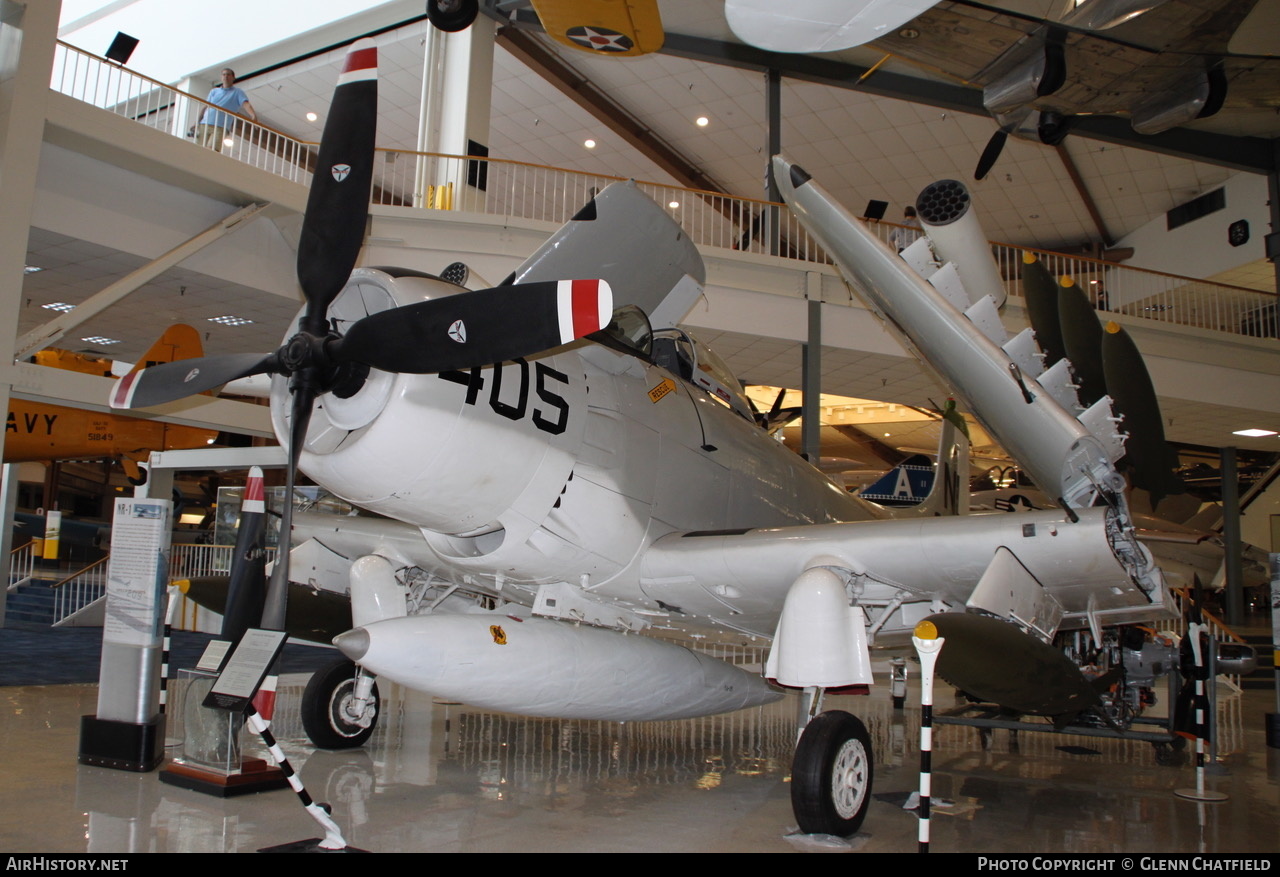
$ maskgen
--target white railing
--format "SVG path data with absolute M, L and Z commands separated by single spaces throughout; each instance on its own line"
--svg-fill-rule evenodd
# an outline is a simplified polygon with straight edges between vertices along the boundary
M 57 624 L 72 614 L 105 595 L 108 574 L 109 558 L 105 557 L 76 573 L 50 586 L 54 591 L 53 625 Z
M 214 575 L 229 575 L 235 546 L 228 545 L 184 544 L 179 543 L 171 545 L 170 560 L 170 579 L 182 579 Z M 266 548 L 264 552 L 267 563 L 273 562 L 276 553 L 276 548 Z
M 373 203 L 386 206 L 463 211 L 560 224 L 568 220 L 598 191 L 621 177 L 575 172 L 522 162 L 452 156 L 381 148 L 375 161 Z M 1072 276 L 1100 311 L 1251 337 L 1280 338 L 1280 299 L 1276 294 L 1050 252 L 1036 251 L 1054 276 Z M 667 209 L 698 246 L 777 256 L 807 262 L 830 263 L 825 254 L 784 205 L 641 181 L 639 187 Z M 178 137 L 188 137 L 207 102 L 68 45 L 58 43 L 52 89 Z M 305 185 L 309 183 L 316 145 L 240 118 L 219 151 L 224 155 Z M 1009 294 L 1019 295 L 1023 248 L 994 242 L 993 251 Z M 885 240 L 898 224 L 883 221 L 872 225 Z
M 55 91 L 177 137 L 197 141 L 201 132 L 197 128 L 200 117 L 213 106 L 201 98 L 181 91 L 60 41 L 56 46 L 51 88 Z M 308 184 L 314 160 L 314 146 L 266 126 L 231 114 L 234 124 L 224 130 L 221 141 L 209 145 L 226 156 L 296 182 Z
M 32 580 L 35 564 L 34 541 L 26 544 L 10 551 L 8 591 L 13 591 Z

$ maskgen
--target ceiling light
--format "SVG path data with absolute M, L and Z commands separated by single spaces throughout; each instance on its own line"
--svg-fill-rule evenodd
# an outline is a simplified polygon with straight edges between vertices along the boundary
M 33 274 L 45 270 L 42 267 L 27 265 L 24 268 L 24 274 Z
M 596 141 L 593 139 L 588 139 L 584 141 L 584 146 L 589 149 L 593 149 L 596 145 Z
M 1231 434 L 1249 437 L 1259 437 L 1277 435 L 1276 431 L 1254 428 L 1235 431 Z
M 232 315 L 223 315 L 212 318 L 208 318 L 208 321 L 217 323 L 226 326 L 237 326 L 254 323 L 253 320 Z
M 89 336 L 81 338 L 81 340 L 92 344 L 107 345 L 121 343 L 119 339 L 115 339 L 102 336 Z
M 315 122 L 318 118 L 318 114 L 314 112 L 307 112 L 305 118 L 310 122 Z
M 75 308 L 75 305 L 63 302 L 50 302 L 41 306 L 46 309 L 62 312 L 66 312 Z
M 680 206 L 680 202 L 674 200 L 669 202 L 668 207 L 671 209 L 678 209 Z
M 223 142 L 223 146 L 227 148 L 234 147 L 235 143 L 231 137 L 226 137 Z
M 705 116 L 699 116 L 695 121 L 699 127 L 706 127 L 709 123 L 709 118 Z

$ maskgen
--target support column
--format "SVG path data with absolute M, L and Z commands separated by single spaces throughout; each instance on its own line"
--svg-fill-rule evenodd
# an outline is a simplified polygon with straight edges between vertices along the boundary
M 0 582 L 3 582 L 3 590 L 0 590 L 0 628 L 4 628 L 7 599 L 7 590 L 11 580 L 11 552 L 13 548 L 13 521 L 16 510 L 19 485 L 19 464 L 4 464 L 0 469 L 0 520 L 3 524 L 0 528 Z
M 6 372 L 13 359 L 24 278 L 24 270 L 40 155 L 60 8 L 60 0 L 19 4 L 10 0 L 0 0 L 0 206 L 0 316 L 0 401 L 7 412 L 13 378 Z M 3 437 L 0 433 L 0 452 L 3 448 Z
M 801 445 L 802 455 L 816 466 L 820 460 L 820 432 L 821 354 L 821 300 L 813 294 L 814 280 L 821 281 L 818 275 L 810 273 L 808 277 L 808 340 L 802 347 L 803 362 L 802 369 L 802 426 Z
M 782 198 L 774 177 L 772 157 L 781 152 L 781 72 L 775 69 L 771 69 L 766 72 L 766 115 L 767 137 L 765 164 L 765 199 L 771 202 L 780 202 Z M 770 207 L 766 221 L 768 254 L 775 256 L 780 254 L 780 208 Z
M 445 33 L 433 28 L 428 31 L 424 49 L 423 85 L 417 150 L 449 155 L 488 155 L 490 104 L 492 86 L 495 21 L 481 15 L 471 27 L 456 33 Z M 487 183 L 488 162 L 447 160 L 425 157 L 419 159 L 416 177 L 415 206 L 448 209 L 474 209 L 483 198 Z
M 1223 537 L 1225 556 L 1226 585 L 1224 597 L 1225 621 L 1230 626 L 1240 625 L 1243 621 L 1243 602 L 1239 495 L 1236 448 L 1225 447 L 1220 450 L 1221 489 L 1223 513 Z
M 1265 240 L 1265 250 L 1267 258 L 1272 262 L 1275 280 L 1275 290 L 1280 292 L 1280 137 L 1271 140 L 1272 150 L 1272 171 L 1267 175 L 1268 187 L 1268 200 L 1270 215 L 1270 231 Z M 1276 330 L 1280 333 L 1280 313 L 1273 315 Z

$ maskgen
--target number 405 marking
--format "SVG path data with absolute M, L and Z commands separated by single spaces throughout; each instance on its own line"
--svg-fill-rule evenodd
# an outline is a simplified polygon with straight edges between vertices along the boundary
M 496 413 L 511 420 L 522 420 L 529 412 L 530 365 L 524 358 L 517 358 L 509 362 L 495 365 L 490 373 L 488 400 L 489 407 Z M 533 363 L 535 373 L 534 390 L 541 403 L 532 408 L 532 421 L 539 430 L 558 435 L 566 430 L 570 405 L 548 384 L 553 382 L 568 385 L 568 376 L 541 361 Z M 467 387 L 466 404 L 475 405 L 486 383 L 481 367 L 474 367 L 468 371 L 453 370 L 438 373 L 441 379 L 461 384 Z M 504 401 L 503 396 L 511 397 L 512 389 L 503 394 L 503 377 L 508 365 L 517 367 L 519 372 L 519 390 L 514 402 Z

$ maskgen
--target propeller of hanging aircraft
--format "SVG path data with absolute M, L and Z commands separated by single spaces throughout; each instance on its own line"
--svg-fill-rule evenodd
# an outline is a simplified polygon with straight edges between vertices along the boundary
M 149 407 L 207 391 L 235 379 L 263 373 L 290 377 L 291 409 L 285 496 L 292 498 L 297 466 L 316 398 L 338 388 L 348 395 L 361 385 L 370 368 L 396 373 L 422 374 L 489 365 L 551 349 L 604 328 L 612 315 L 612 292 L 604 280 L 547 281 L 467 291 L 376 313 L 353 323 L 342 336 L 330 327 L 328 309 L 344 288 L 360 253 L 367 223 L 374 162 L 377 97 L 377 51 L 370 40 L 353 43 L 340 74 L 320 144 L 298 247 L 297 274 L 306 304 L 296 333 L 275 352 L 202 357 L 143 369 L 119 381 L 109 403 L 116 408 Z M 292 525 L 292 502 L 283 503 L 280 558 L 273 569 L 262 615 L 262 627 L 283 629 L 287 599 L 288 538 Z

